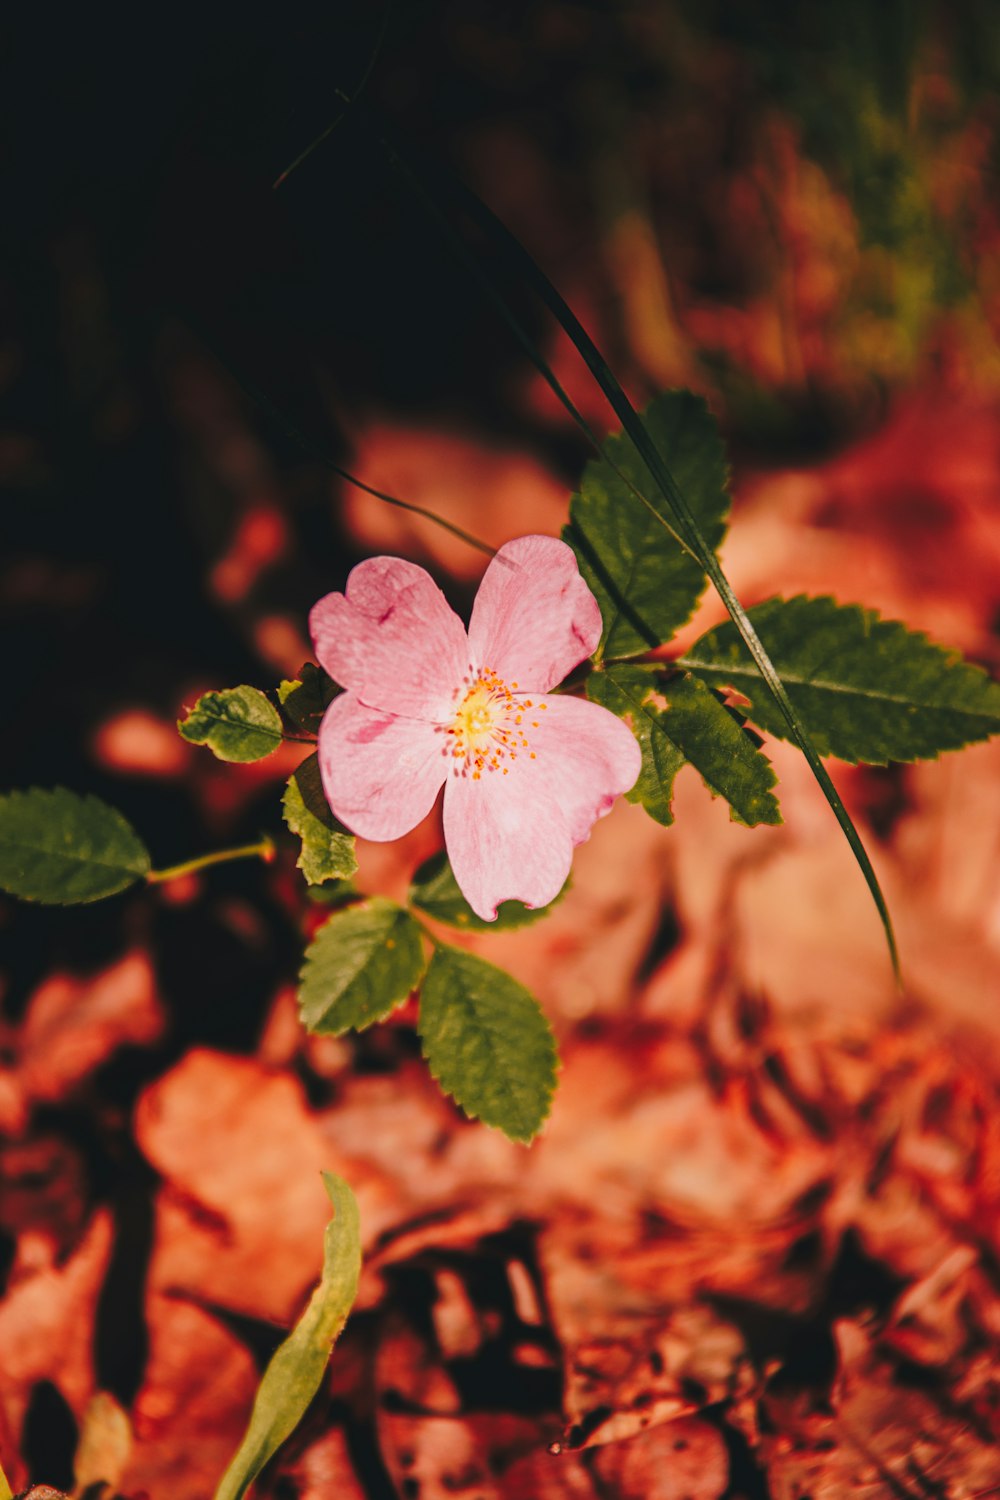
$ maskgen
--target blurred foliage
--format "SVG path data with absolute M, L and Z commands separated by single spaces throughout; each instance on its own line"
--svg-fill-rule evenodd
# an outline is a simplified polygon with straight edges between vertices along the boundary
M 499 209 L 512 211 L 534 249 L 541 217 L 569 284 L 577 277 L 613 329 L 612 355 L 651 391 L 685 383 L 724 399 L 729 429 L 745 443 L 815 448 L 872 423 L 894 388 L 915 378 L 929 356 L 994 389 L 999 385 L 996 193 L 1000 20 L 990 4 L 942 5 L 923 0 L 807 6 L 772 0 L 739 4 L 672 0 L 607 7 L 545 5 L 519 21 L 487 78 L 485 44 L 497 12 L 482 6 L 467 31 L 463 57 L 488 95 L 468 124 L 467 159 L 483 150 L 523 167 L 523 183 L 501 190 Z M 602 262 L 586 268 L 553 203 L 594 214 Z M 506 87 L 515 101 L 500 121 L 498 95 Z M 560 181 L 537 159 L 559 155 Z M 547 182 L 553 202 L 544 208 L 538 178 Z M 525 64 L 515 85 L 514 54 Z

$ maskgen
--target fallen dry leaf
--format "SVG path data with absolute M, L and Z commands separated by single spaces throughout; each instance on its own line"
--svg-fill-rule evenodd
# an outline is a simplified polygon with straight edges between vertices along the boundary
M 51 1241 L 40 1233 L 24 1233 L 18 1241 L 5 1297 L 0 1307 L 0 1400 L 9 1429 L 18 1441 L 33 1389 L 42 1380 L 53 1383 L 79 1422 L 95 1388 L 92 1341 L 96 1304 L 107 1269 L 112 1245 L 112 1220 L 104 1210 L 95 1214 L 78 1246 L 64 1262 L 58 1261 Z
M 202 1500 L 214 1490 L 239 1444 L 249 1415 L 258 1379 L 255 1364 L 245 1345 L 213 1316 L 177 1298 L 150 1291 L 146 1311 L 150 1337 L 149 1360 L 132 1411 L 134 1446 L 119 1482 L 124 1494 L 174 1495 L 179 1500 Z
M 323 1232 L 329 1212 L 320 1172 L 343 1169 L 323 1140 L 296 1081 L 290 1075 L 270 1072 L 255 1061 L 197 1050 L 143 1095 L 136 1112 L 135 1139 L 166 1183 L 159 1197 L 157 1239 L 150 1273 L 152 1285 L 170 1293 L 185 1293 L 206 1302 L 279 1323 L 289 1322 L 320 1272 Z

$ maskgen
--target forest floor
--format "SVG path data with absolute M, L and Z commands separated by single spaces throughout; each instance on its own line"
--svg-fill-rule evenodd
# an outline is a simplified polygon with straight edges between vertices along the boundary
M 837 783 L 868 841 L 898 925 L 906 986 L 898 994 L 866 889 L 806 769 L 786 746 L 773 745 L 786 824 L 749 832 L 685 772 L 669 831 L 622 803 L 578 852 L 571 891 L 546 921 L 525 932 L 459 938 L 530 985 L 557 1027 L 563 1061 L 552 1119 L 530 1150 L 462 1117 L 439 1093 L 419 1056 L 410 1012 L 354 1041 L 304 1037 L 296 1020 L 292 966 L 269 967 L 268 993 L 221 1046 L 190 1012 L 183 1033 L 164 996 L 192 989 L 181 1010 L 208 1007 L 222 966 L 244 975 L 270 946 L 257 891 L 305 924 L 287 856 L 236 884 L 218 871 L 137 898 L 103 962 L 51 967 L 2 1034 L 3 1218 L 11 1249 L 0 1323 L 0 1443 L 12 1482 L 71 1483 L 101 1478 L 124 1496 L 205 1497 L 239 1441 L 261 1367 L 316 1280 L 326 1208 L 319 1172 L 343 1174 L 359 1200 L 365 1261 L 359 1302 L 332 1360 L 328 1385 L 259 1488 L 277 1497 L 637 1497 L 969 1497 L 1000 1493 L 1000 784 L 998 747 L 982 747 L 914 769 L 838 769 Z M 1000 577 L 998 413 L 931 392 L 903 401 L 882 430 L 825 467 L 746 475 L 724 560 L 742 596 L 829 590 L 876 606 L 988 660 Z M 174 739 L 169 719 L 123 707 L 97 729 L 91 752 L 117 775 L 165 788 L 177 780 L 220 828 L 289 773 L 284 752 L 254 768 L 224 768 Z M 449 563 L 455 541 L 354 499 L 347 514 L 361 544 Z M 440 837 L 435 816 L 398 845 L 361 847 L 361 886 L 396 895 Z M 390 481 L 394 453 L 411 481 L 455 458 L 452 438 L 385 429 L 372 438 Z M 480 454 L 474 519 L 492 541 L 510 526 L 504 499 L 513 459 Z M 535 525 L 558 524 L 558 499 L 538 479 Z M 238 570 L 247 525 L 215 572 Z M 698 627 L 720 613 L 707 600 Z

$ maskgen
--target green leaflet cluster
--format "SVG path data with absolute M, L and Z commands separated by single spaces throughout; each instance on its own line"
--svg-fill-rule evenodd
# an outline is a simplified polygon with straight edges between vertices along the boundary
M 341 690 L 318 666 L 306 662 L 298 678 L 282 680 L 277 689 L 280 712 L 261 690 L 246 686 L 203 695 L 178 726 L 179 734 L 191 743 L 204 744 L 221 760 L 246 764 L 268 757 L 286 740 L 313 743 L 326 707 Z M 356 872 L 355 840 L 333 817 L 322 790 L 316 753 L 306 757 L 288 779 L 281 803 L 285 824 L 302 842 L 297 864 L 309 886 L 349 879 Z
M 551 1107 L 557 1063 L 554 1037 L 537 1000 L 510 976 L 484 960 L 432 938 L 413 912 L 465 931 L 513 929 L 541 919 L 549 909 L 534 911 L 513 900 L 502 904 L 495 923 L 485 923 L 468 906 L 443 853 L 418 870 L 405 907 L 381 898 L 360 899 L 350 880 L 357 868 L 353 837 L 336 822 L 323 791 L 316 752 L 305 756 L 288 781 L 281 801 L 285 823 L 302 842 L 297 864 L 309 886 L 328 885 L 336 907 L 307 948 L 299 991 L 300 1017 L 309 1032 L 338 1035 L 383 1021 L 413 993 L 420 991 L 419 1033 L 424 1054 L 433 1075 L 469 1116 L 501 1129 L 513 1140 L 527 1143 L 538 1133 Z M 257 689 L 244 687 L 204 695 L 178 727 L 184 737 L 207 745 L 219 759 L 247 762 L 269 756 L 285 738 L 312 740 L 327 707 L 340 690 L 321 669 L 307 662 L 296 679 L 283 681 L 276 692 L 281 712 Z
M 604 630 L 587 696 L 628 720 L 644 752 L 640 779 L 629 796 L 660 823 L 671 824 L 673 780 L 689 762 L 713 794 L 726 798 L 733 818 L 749 826 L 781 822 L 774 773 L 750 724 L 783 739 L 791 738 L 789 726 L 732 621 L 708 632 L 678 659 L 637 661 L 667 644 L 691 615 L 707 579 L 685 546 L 653 517 L 644 496 L 653 492 L 652 477 L 630 438 L 621 433 L 604 444 L 605 458 L 588 464 L 564 534 L 601 606 Z M 1000 731 L 1000 687 L 982 671 L 920 635 L 859 606 L 803 597 L 768 600 L 747 613 L 781 679 L 799 722 L 820 755 L 873 764 L 929 758 Z M 723 536 L 729 507 L 725 456 L 715 423 L 704 402 L 684 391 L 659 396 L 642 417 L 656 449 L 666 458 L 706 538 L 716 547 Z
M 552 1031 L 537 1001 L 522 985 L 487 961 L 431 938 L 432 953 L 428 962 L 428 932 L 414 912 L 391 901 L 375 897 L 334 911 L 319 930 L 306 952 L 299 992 L 300 1018 L 311 1033 L 339 1035 L 381 1021 L 419 990 L 419 1032 L 423 1052 L 433 1075 L 468 1115 L 500 1129 L 513 1140 L 527 1143 L 537 1134 L 549 1112 L 556 1080 L 557 1056 Z M 461 927 L 485 926 L 465 904 L 449 870 L 436 867 L 419 872 L 409 892 L 408 907 Z M 508 927 L 518 926 L 544 915 L 509 901 L 498 918 Z
M 821 754 L 832 755 L 851 763 L 881 764 L 930 758 L 989 737 L 1000 729 L 1000 687 L 981 670 L 898 623 L 881 619 L 874 610 L 837 604 L 832 598 L 799 596 L 788 600 L 773 598 L 749 611 L 750 618 L 780 673 L 793 704 Z M 710 684 L 732 687 L 748 701 L 748 714 L 766 732 L 787 739 L 787 730 L 735 630 L 729 624 L 705 634 L 679 662 Z
M 722 794 L 730 804 L 730 817 L 749 826 L 782 822 L 777 801 L 771 789 L 777 778 L 755 739 L 744 729 L 744 716 L 732 709 L 696 676 L 653 667 L 622 664 L 593 675 L 588 682 L 589 697 L 630 721 L 644 753 L 640 778 L 628 799 L 642 804 L 654 819 L 668 826 L 673 820 L 671 801 L 674 778 L 686 762 L 693 765 L 712 794 Z

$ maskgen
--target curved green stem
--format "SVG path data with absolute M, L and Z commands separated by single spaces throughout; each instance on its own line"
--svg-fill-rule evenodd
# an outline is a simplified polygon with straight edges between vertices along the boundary
M 439 937 L 431 930 L 423 916 L 419 914 L 408 902 L 404 909 L 418 927 L 426 940 L 435 948 L 445 945 L 444 940 Z
M 441 185 L 439 173 L 436 179 L 446 200 L 450 198 L 485 234 L 492 247 L 500 249 L 568 335 L 632 441 L 668 505 L 676 525 L 628 480 L 630 489 L 665 530 L 698 562 L 723 602 L 790 731 L 791 738 L 804 755 L 858 863 L 881 920 L 897 985 L 901 986 L 900 962 L 891 916 L 873 866 L 859 834 L 786 691 L 780 677 L 705 537 L 686 499 L 610 367 L 563 298 L 505 225 L 459 179 L 448 177 Z M 506 322 L 570 416 L 593 443 L 599 456 L 610 462 L 603 446 L 564 389 L 486 270 L 471 256 L 419 171 L 412 167 L 388 131 L 374 127 L 391 163 L 405 178 L 431 218 L 439 224 L 453 249 L 487 290 Z
M 438 225 L 454 253 L 470 270 L 569 415 L 605 461 L 620 474 L 595 432 L 571 399 L 488 271 L 473 256 L 438 199 L 450 204 L 472 222 L 542 302 L 569 337 L 639 453 L 667 505 L 670 517 L 622 474 L 631 491 L 669 535 L 700 565 L 722 600 L 789 729 L 791 737 L 805 757 L 850 846 L 872 896 L 883 927 L 897 984 L 901 984 L 899 957 L 890 913 L 873 867 L 860 836 L 787 693 L 781 679 L 700 528 L 686 498 L 608 364 L 559 292 L 516 238 L 482 201 L 458 179 L 426 163 L 414 164 L 384 121 L 369 112 L 368 125 L 392 166 L 405 181 L 430 219 Z M 291 168 L 310 155 L 310 147 Z M 438 191 L 425 184 L 427 177 Z
M 150 870 L 146 876 L 147 883 L 161 883 L 180 878 L 214 865 L 241 859 L 257 857 L 269 863 L 275 855 L 275 846 L 270 837 L 264 836 L 259 842 L 230 849 L 212 852 L 160 870 Z M 5 1499 L 0 1490 L 0 1500 Z

